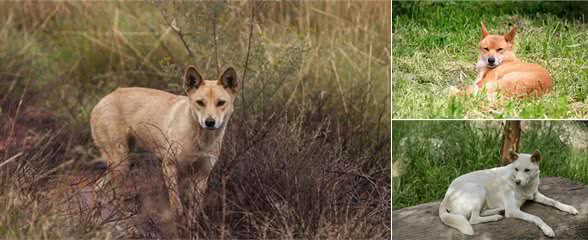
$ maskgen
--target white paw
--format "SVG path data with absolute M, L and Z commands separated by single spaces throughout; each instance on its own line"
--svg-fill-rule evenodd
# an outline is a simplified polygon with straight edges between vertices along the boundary
M 550 227 L 546 225 L 540 228 L 542 229 L 542 230 L 546 236 L 551 237 L 555 237 L 555 234 L 551 227 Z
M 466 235 L 473 235 L 474 233 L 472 226 L 467 226 L 469 227 L 466 227 L 462 233 Z
M 504 218 L 504 216 L 500 215 L 499 215 L 495 216 L 495 218 L 496 220 L 494 221 L 498 221 Z
M 579 212 L 572 206 L 568 206 L 567 205 L 566 212 L 571 214 L 573 215 L 577 215 Z

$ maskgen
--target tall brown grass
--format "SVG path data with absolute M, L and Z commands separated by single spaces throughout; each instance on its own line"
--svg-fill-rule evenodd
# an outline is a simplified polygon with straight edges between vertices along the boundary
M 217 77 L 219 66 L 234 65 L 243 78 L 244 86 L 228 129 L 219 164 L 210 179 L 205 201 L 200 207 L 187 203 L 188 215 L 177 219 L 181 237 L 190 238 L 388 238 L 390 234 L 390 2 L 265 2 L 218 3 L 202 2 L 147 3 L 141 2 L 25 2 L 0 2 L 0 209 L 0 238 L 49 238 L 88 237 L 125 238 L 132 237 L 151 238 L 166 237 L 158 218 L 144 217 L 150 201 L 161 201 L 162 186 L 157 184 L 157 159 L 151 159 L 155 169 L 138 166 L 129 180 L 136 185 L 124 203 L 100 203 L 92 189 L 94 182 L 102 173 L 95 160 L 100 158 L 90 139 L 88 117 L 93 106 L 102 96 L 120 86 L 139 86 L 156 88 L 181 94 L 180 72 L 185 64 L 195 64 L 207 78 Z M 115 212 L 116 217 L 104 219 L 104 211 Z

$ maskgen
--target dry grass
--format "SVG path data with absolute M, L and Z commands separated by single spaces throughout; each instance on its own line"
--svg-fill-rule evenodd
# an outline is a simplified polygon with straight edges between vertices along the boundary
M 162 201 L 157 168 L 134 166 L 123 202 L 97 202 L 92 182 L 103 173 L 95 164 L 97 151 L 90 140 L 88 118 L 92 107 L 102 96 L 120 86 L 144 86 L 181 94 L 179 73 L 185 64 L 195 64 L 204 76 L 210 78 L 218 76 L 218 69 L 229 64 L 235 66 L 243 78 L 244 86 L 226 136 L 220 161 L 209 181 L 209 187 L 203 206 L 187 205 L 188 215 L 178 219 L 181 237 L 192 238 L 386 238 L 390 235 L 390 33 L 390 2 L 381 2 L 179 3 L 160 5 L 141 2 L 0 2 L 0 101 L 0 202 L 7 203 L 0 206 L 0 238 L 154 238 L 165 236 L 166 225 L 158 221 L 157 212 Z M 108 213 L 115 213 L 111 219 L 104 219 Z

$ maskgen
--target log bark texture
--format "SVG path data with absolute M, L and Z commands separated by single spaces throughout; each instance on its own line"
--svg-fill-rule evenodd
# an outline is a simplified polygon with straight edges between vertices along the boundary
M 494 239 L 498 240 L 503 239 L 588 239 L 588 186 L 565 178 L 555 177 L 541 178 L 540 191 L 545 195 L 566 204 L 572 205 L 579 211 L 579 215 L 571 215 L 552 207 L 529 201 L 523 205 L 522 210 L 539 217 L 555 231 L 555 238 L 549 238 L 544 235 L 540 228 L 533 224 L 522 220 L 507 218 L 494 222 L 473 225 L 474 236 L 467 236 L 455 229 L 443 224 L 438 215 L 439 202 L 428 203 L 393 211 L 392 240 L 422 239 L 429 240 L 454 239 Z
M 518 153 L 519 149 L 519 145 L 521 133 L 521 120 L 509 120 L 505 122 L 501 150 L 500 155 L 501 153 L 501 160 L 500 165 L 505 166 L 512 163 L 513 159 L 511 159 L 509 152 L 511 150 Z

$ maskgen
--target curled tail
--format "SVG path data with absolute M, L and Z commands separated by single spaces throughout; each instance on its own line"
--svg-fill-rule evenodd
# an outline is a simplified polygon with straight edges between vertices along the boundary
M 473 235 L 473 230 L 472 226 L 466 218 L 465 216 L 456 214 L 453 214 L 448 211 L 445 205 L 446 200 L 444 199 L 441 203 L 439 207 L 439 215 L 442 222 L 447 225 L 451 227 L 455 228 L 461 232 L 466 235 Z

